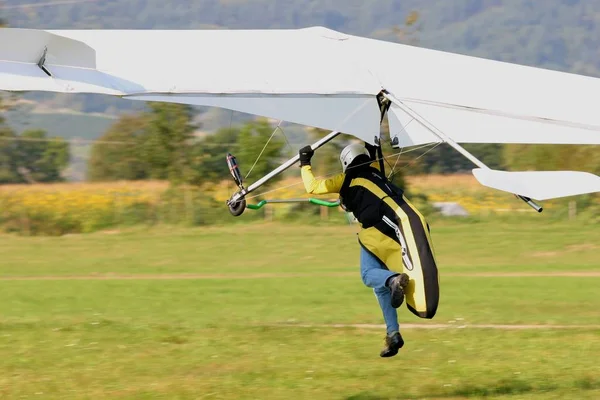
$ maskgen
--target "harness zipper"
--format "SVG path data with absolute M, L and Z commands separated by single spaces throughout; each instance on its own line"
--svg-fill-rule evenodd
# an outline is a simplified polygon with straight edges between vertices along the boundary
M 384 222 L 394 230 L 401 244 L 402 250 L 402 257 L 404 261 L 406 267 L 409 271 L 413 271 L 413 266 L 411 261 L 407 253 L 407 246 L 404 238 L 398 225 L 397 225 L 390 219 L 384 215 L 382 219 Z

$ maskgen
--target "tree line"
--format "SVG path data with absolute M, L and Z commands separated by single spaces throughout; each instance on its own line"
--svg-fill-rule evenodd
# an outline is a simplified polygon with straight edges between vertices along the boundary
M 93 181 L 130 180 L 167 180 L 176 184 L 182 183 L 199 185 L 208 182 L 219 182 L 230 176 L 226 164 L 226 154 L 232 151 L 246 172 L 252 165 L 254 177 L 264 175 L 277 166 L 283 155 L 284 141 L 279 137 L 271 138 L 274 128 L 266 119 L 258 119 L 250 122 L 221 129 L 213 134 L 201 137 L 194 134 L 201 127 L 193 123 L 193 107 L 171 103 L 148 103 L 148 111 L 122 116 L 92 147 L 88 170 L 88 180 Z
M 167 180 L 175 184 L 183 183 L 196 185 L 219 182 L 230 177 L 225 161 L 226 154 L 230 152 L 237 157 L 244 175 L 252 169 L 251 179 L 255 179 L 268 173 L 286 159 L 294 155 L 297 150 L 288 145 L 283 135 L 277 134 L 275 125 L 263 117 L 222 128 L 211 134 L 197 135 L 202 127 L 194 122 L 195 111 L 192 106 L 170 103 L 148 103 L 146 111 L 123 115 L 92 145 L 87 170 L 87 181 L 144 180 Z M 41 129 L 28 130 L 18 134 L 11 129 L 0 115 L 0 184 L 17 183 L 58 182 L 64 180 L 63 174 L 69 165 L 70 155 L 69 144 L 61 137 L 50 137 Z M 510 170 L 580 170 L 600 174 L 600 152 L 592 145 L 465 144 L 464 147 L 492 168 Z M 387 171 L 395 171 L 395 183 L 404 184 L 403 175 L 468 173 L 474 167 L 470 161 L 446 144 L 440 144 L 396 157 L 398 152 L 384 143 Z M 314 156 L 314 165 L 319 174 L 329 174 L 340 171 L 338 158 L 342 147 L 352 138 L 345 136 L 319 149 Z M 308 129 L 305 139 L 307 144 L 329 133 L 319 129 Z M 0 99 L 0 111 L 9 106 Z M 387 124 L 383 124 L 383 136 L 387 136 Z
M 195 137 L 194 133 L 199 127 L 193 124 L 193 109 L 186 105 L 163 103 L 150 103 L 148 111 L 121 117 L 93 147 L 88 169 L 90 180 L 165 179 L 172 181 L 198 184 L 204 182 L 217 182 L 230 177 L 224 158 L 229 151 L 235 154 L 242 167 L 242 172 L 249 170 L 259 155 L 261 155 L 252 171 L 255 178 L 266 174 L 294 153 L 280 136 L 274 134 L 275 126 L 264 119 L 252 120 L 244 124 L 223 128 L 204 137 Z M 600 153 L 591 145 L 464 144 L 464 147 L 493 169 L 520 170 L 547 170 L 566 169 L 581 170 L 600 173 Z M 403 167 L 396 178 L 401 180 L 403 174 L 437 174 L 468 173 L 474 167 L 470 161 L 448 145 L 441 144 L 402 156 L 398 159 L 393 155 L 399 152 L 384 144 L 385 164 L 389 171 Z M 316 151 L 313 165 L 319 173 L 333 173 L 340 170 L 338 158 L 342 147 L 351 138 L 347 136 L 332 142 Z M 309 129 L 306 138 L 307 144 L 324 136 L 329 132 L 318 129 Z M 383 124 L 382 134 L 386 137 L 387 124 Z
M 57 137 L 50 138 L 44 130 L 40 129 L 27 130 L 18 134 L 7 125 L 1 114 L 9 107 L 4 99 L 0 96 L 0 184 L 38 183 L 57 182 L 63 180 L 62 173 L 69 165 L 70 156 L 69 145 L 63 138 Z

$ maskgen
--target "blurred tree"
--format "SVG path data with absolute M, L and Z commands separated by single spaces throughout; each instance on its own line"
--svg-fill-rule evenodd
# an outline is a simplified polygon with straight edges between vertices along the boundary
M 93 145 L 90 158 L 88 179 L 93 180 L 142 179 L 157 179 L 168 180 L 174 184 L 188 182 L 193 179 L 192 156 L 191 148 L 195 138 L 194 133 L 196 126 L 192 123 L 193 111 L 191 106 L 169 103 L 149 103 L 149 111 L 138 114 L 121 117 L 98 142 Z
M 238 149 L 235 155 L 242 168 L 242 172 L 244 177 L 250 173 L 253 177 L 261 177 L 270 172 L 278 166 L 280 158 L 284 145 L 284 141 L 274 132 L 275 128 L 269 124 L 267 119 L 262 118 L 245 124 L 241 127 L 238 138 Z M 279 176 L 270 181 L 274 183 L 278 180 Z
M 153 179 L 164 179 L 176 184 L 184 183 L 201 184 L 205 182 L 217 182 L 230 177 L 226 164 L 226 154 L 231 151 L 237 158 L 244 174 L 247 174 L 275 129 L 265 120 L 250 121 L 244 125 L 220 130 L 199 140 L 193 135 L 195 127 L 192 123 L 192 112 L 190 107 L 167 103 L 155 103 L 150 105 L 150 112 L 121 117 L 92 147 L 88 171 L 88 179 L 94 181 L 104 180 Z M 278 137 L 273 137 L 256 163 L 252 172 L 256 176 L 261 176 L 271 171 L 278 163 L 284 143 Z
M 563 169 L 579 170 L 591 172 L 600 176 L 600 153 L 596 145 L 582 145 L 580 146 L 565 146 L 575 148 L 571 155 L 563 165 Z
M 18 173 L 14 155 L 17 151 L 16 147 L 17 143 L 15 140 L 16 136 L 13 130 L 12 130 L 0 121 L 0 184 L 17 183 L 21 182 L 20 177 Z
M 69 148 L 69 144 L 62 138 L 57 137 L 53 138 L 48 138 L 46 132 L 38 129 L 25 131 L 20 136 L 23 140 L 17 141 L 17 150 L 15 155 L 17 168 L 22 180 L 30 183 L 43 182 L 58 182 L 63 180 L 61 173 L 68 165 L 70 155 Z
M 506 166 L 513 170 L 575 170 L 586 171 L 594 173 L 600 173 L 600 152 L 592 145 L 533 145 L 511 144 L 505 147 L 503 154 Z
M 237 142 L 239 135 L 239 128 L 235 127 L 223 128 L 206 137 L 194 145 L 192 152 L 192 158 L 195 171 L 194 183 L 199 184 L 206 182 L 218 182 L 222 180 L 227 179 L 231 176 L 226 165 L 226 156 L 229 151 L 236 156 L 236 151 L 239 147 Z
M 496 169 L 501 169 L 505 167 L 503 152 L 506 144 L 486 143 L 480 144 L 465 144 L 463 147 L 473 154 L 491 168 Z M 470 170 L 475 167 L 470 161 L 467 167 Z
M 471 171 L 476 166 L 453 148 L 445 143 L 441 143 L 430 151 L 428 147 L 418 152 L 413 153 L 413 159 L 417 157 L 421 154 L 426 154 L 406 173 L 411 175 L 418 174 L 439 174 L 462 173 Z M 465 144 L 462 146 L 491 168 L 499 169 L 504 167 L 503 144 Z
M 230 179 L 230 173 L 226 164 L 226 156 L 229 151 L 237 158 L 242 176 L 262 177 L 278 166 L 285 143 L 274 133 L 275 127 L 268 123 L 267 119 L 259 119 L 248 122 L 241 126 L 237 126 L 222 129 L 211 135 L 195 145 L 194 154 L 194 162 L 196 170 L 196 182 L 216 182 L 226 179 Z M 282 176 L 278 176 L 271 180 L 270 184 L 277 182 Z
M 5 118 L 4 118 L 2 113 L 5 111 L 6 107 L 4 103 L 3 99 L 0 95 L 0 126 L 4 126 L 5 124 Z
M 61 173 L 68 165 L 70 155 L 68 142 L 61 138 L 48 138 L 46 132 L 42 130 L 31 130 L 23 132 L 20 136 L 15 135 L 13 131 L 6 127 L 0 127 L 0 184 L 15 183 L 57 182 L 64 180 Z
M 147 167 L 140 157 L 139 146 L 148 124 L 148 119 L 146 115 L 124 115 L 92 146 L 88 167 L 88 180 L 95 181 L 118 180 L 140 180 L 149 177 Z
M 139 152 L 142 161 L 145 165 L 150 179 L 166 179 L 175 184 L 183 183 L 192 179 L 191 156 L 191 146 L 197 126 L 192 123 L 193 117 L 193 110 L 191 106 L 172 103 L 149 103 L 150 110 L 147 117 L 147 123 L 144 133 L 141 137 Z

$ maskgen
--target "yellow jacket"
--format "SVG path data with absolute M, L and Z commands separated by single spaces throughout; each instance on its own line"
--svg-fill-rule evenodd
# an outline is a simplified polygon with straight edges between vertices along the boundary
M 301 175 L 307 193 L 317 195 L 333 193 L 339 193 L 342 187 L 345 177 L 345 173 L 340 173 L 330 178 L 320 179 L 315 178 L 310 165 L 306 165 L 301 168 Z M 373 162 L 371 166 L 379 170 L 379 165 L 377 162 Z
M 349 184 L 361 187 L 375 196 L 364 196 L 365 201 L 371 201 L 375 198 L 381 199 L 381 204 L 376 212 L 383 212 L 380 224 L 365 227 L 360 222 L 361 230 L 358 236 L 360 245 L 379 260 L 388 270 L 407 273 L 411 279 L 405 294 L 407 307 L 412 313 L 421 318 L 431 319 L 435 316 L 439 302 L 439 282 L 438 271 L 428 225 L 422 214 L 402 195 L 391 197 L 380 187 L 381 183 L 376 184 L 363 178 L 359 177 Z M 316 195 L 332 193 L 339 193 L 342 188 L 346 175 L 342 173 L 323 179 L 317 179 L 313 174 L 311 166 L 306 165 L 301 168 L 302 179 L 307 192 Z M 375 162 L 372 166 L 379 169 L 379 165 Z
M 306 165 L 301 168 L 301 175 L 307 193 L 316 195 L 334 193 L 339 193 L 345 178 L 345 174 L 343 173 L 338 174 L 330 178 L 320 179 L 315 178 L 310 165 Z

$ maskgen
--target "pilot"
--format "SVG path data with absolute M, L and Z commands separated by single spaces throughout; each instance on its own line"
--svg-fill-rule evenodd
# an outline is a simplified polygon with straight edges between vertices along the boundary
M 362 281 L 368 287 L 373 289 L 381 309 L 386 326 L 385 346 L 380 353 L 381 357 L 394 357 L 405 344 L 399 329 L 397 309 L 402 305 L 409 289 L 411 304 L 407 303 L 408 309 L 421 318 L 432 318 L 436 311 L 439 293 L 437 272 L 428 226 L 423 217 L 405 198 L 402 190 L 390 182 L 378 167 L 375 145 L 348 144 L 342 151 L 340 157 L 342 172 L 328 179 L 316 179 L 312 171 L 311 159 L 315 152 L 308 145 L 299 150 L 299 156 L 302 179 L 307 193 L 316 195 L 332 193 L 339 193 L 341 205 L 346 211 L 351 212 L 361 225 L 361 230 L 358 236 L 360 247 L 360 266 Z M 414 282 L 405 271 L 413 274 L 418 282 Z

